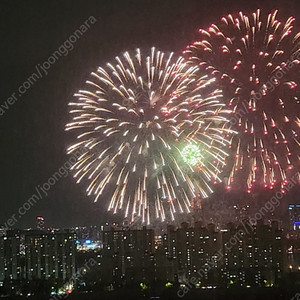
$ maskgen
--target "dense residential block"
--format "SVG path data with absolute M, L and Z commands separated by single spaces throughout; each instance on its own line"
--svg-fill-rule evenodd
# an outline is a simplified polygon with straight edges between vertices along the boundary
M 63 231 L 47 232 L 36 230 L 9 230 L 5 236 L 0 237 L 1 248 L 0 255 L 0 280 L 3 281 L 4 279 L 17 280 L 59 279 L 64 280 L 70 279 L 75 272 L 75 237 L 74 233 L 68 230 Z

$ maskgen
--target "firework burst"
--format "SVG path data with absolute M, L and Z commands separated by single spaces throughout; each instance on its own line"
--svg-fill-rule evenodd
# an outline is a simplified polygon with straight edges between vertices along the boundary
M 262 17 L 259 9 L 249 17 L 241 12 L 240 14 L 224 16 L 218 24 L 213 24 L 206 30 L 200 29 L 198 39 L 184 51 L 189 61 L 216 76 L 224 93 L 224 97 L 233 112 L 230 123 L 235 126 L 239 134 L 233 137 L 232 148 L 234 159 L 230 162 L 231 168 L 228 174 L 228 190 L 234 181 L 240 183 L 236 178 L 243 178 L 249 193 L 254 184 L 258 183 L 272 189 L 279 183 L 282 189 L 287 183 L 290 176 L 296 173 L 299 179 L 299 93 L 300 33 L 296 32 L 293 27 L 294 18 L 290 17 L 284 22 L 277 21 L 277 11 Z
M 114 63 L 108 63 L 105 68 L 99 67 L 96 72 L 91 73 L 91 79 L 86 82 L 88 88 L 75 94 L 77 101 L 69 103 L 71 107 L 72 120 L 65 128 L 76 132 L 77 136 L 73 145 L 68 148 L 68 154 L 82 147 L 86 150 L 73 167 L 77 182 L 83 181 L 87 182 L 87 193 L 94 197 L 95 202 L 100 201 L 108 205 L 108 210 L 117 213 L 120 209 L 132 222 L 139 218 L 148 225 L 152 219 L 158 218 L 162 220 L 169 219 L 174 220 L 176 212 L 189 212 L 192 199 L 198 197 L 206 197 L 211 191 L 211 184 L 220 181 L 218 176 L 227 156 L 223 149 L 229 145 L 231 131 L 228 127 L 228 116 L 230 112 L 220 100 L 222 93 L 213 87 L 214 78 L 205 77 L 195 80 L 198 68 L 185 64 L 183 58 L 175 58 L 172 53 L 168 55 L 152 48 L 148 56 L 143 56 L 139 49 L 134 52 L 125 52 L 121 57 L 116 57 Z M 197 163 L 191 164 L 182 156 L 182 150 L 188 145 L 197 146 Z

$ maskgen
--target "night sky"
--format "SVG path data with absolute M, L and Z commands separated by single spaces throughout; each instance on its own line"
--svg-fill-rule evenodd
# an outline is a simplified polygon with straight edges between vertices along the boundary
M 1 78 L 0 105 L 35 71 L 35 65 L 43 63 L 89 16 L 94 16 L 98 21 L 74 44 L 74 48 L 66 57 L 62 56 L 48 71 L 48 75 L 40 79 L 0 117 L 0 128 L 1 150 L 0 163 L 1 169 L 0 224 L 5 223 L 35 191 L 35 187 L 44 182 L 67 161 L 66 148 L 70 143 L 70 135 L 64 131 L 65 124 L 70 120 L 67 104 L 78 89 L 84 86 L 84 82 L 90 73 L 124 51 L 137 48 L 148 49 L 153 46 L 165 51 L 173 51 L 179 54 L 194 38 L 199 27 L 206 27 L 220 19 L 222 15 L 242 10 L 247 13 L 261 7 L 264 11 L 280 9 L 279 19 L 292 15 L 300 19 L 300 0 L 288 1 L 247 1 L 161 0 L 75 1 L 2 1 L 0 3 L 0 29 L 1 33 L 0 52 L 0 74 Z M 32 226 L 38 214 L 46 217 L 47 225 L 68 226 L 79 224 L 98 224 L 106 218 L 103 204 L 92 205 L 92 199 L 85 196 L 85 185 L 76 185 L 72 175 L 62 179 L 50 190 L 49 195 L 34 206 L 14 227 Z

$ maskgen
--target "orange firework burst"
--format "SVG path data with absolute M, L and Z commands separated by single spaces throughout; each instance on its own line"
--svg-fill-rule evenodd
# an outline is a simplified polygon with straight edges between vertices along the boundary
M 73 119 L 65 128 L 76 132 L 77 136 L 73 145 L 69 147 L 68 154 L 81 147 L 86 150 L 73 167 L 77 181 L 88 181 L 87 193 L 94 197 L 95 201 L 107 202 L 108 210 L 115 213 L 121 211 L 133 221 L 139 219 L 148 224 L 153 217 L 163 220 L 169 217 L 173 220 L 176 212 L 189 212 L 192 199 L 198 196 L 205 197 L 212 191 L 211 186 L 215 181 L 220 181 L 219 174 L 225 163 L 226 153 L 223 149 L 230 145 L 228 116 L 231 111 L 220 100 L 222 93 L 214 87 L 215 78 L 196 76 L 197 67 L 187 65 L 181 57 L 175 58 L 173 54 L 167 55 L 153 48 L 148 56 L 143 56 L 139 49 L 132 53 L 126 52 L 104 68 L 99 68 L 91 74 L 92 79 L 86 82 L 89 89 L 81 90 L 75 95 L 77 100 L 70 103 Z M 202 150 L 197 157 L 197 164 L 201 166 L 200 171 L 182 157 L 182 149 L 187 145 L 197 145 Z

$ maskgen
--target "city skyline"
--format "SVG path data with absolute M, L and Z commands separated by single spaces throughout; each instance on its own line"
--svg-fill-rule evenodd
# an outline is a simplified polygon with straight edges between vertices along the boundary
M 135 297 L 159 296 L 163 299 L 169 295 L 177 299 L 195 299 L 200 296 L 219 295 L 226 293 L 230 297 L 245 289 L 259 297 L 263 297 L 262 289 L 269 290 L 268 297 L 294 295 L 297 291 L 297 284 L 292 282 L 298 278 L 300 266 L 299 228 L 283 229 L 276 220 L 268 223 L 258 217 L 235 223 L 229 223 L 221 229 L 212 224 L 204 226 L 198 221 L 192 226 L 183 222 L 179 227 L 169 226 L 162 231 L 146 228 L 123 228 L 108 223 L 102 226 L 78 227 L 70 230 L 62 229 L 54 229 L 10 230 L 0 233 L 0 293 L 5 294 L 32 297 L 55 300 L 67 297 L 91 299 L 86 293 L 114 299 L 114 292 L 123 293 L 127 291 Z M 299 211 L 290 215 L 291 224 L 300 217 Z M 288 280 L 292 280 L 290 290 L 286 290 Z M 39 221 L 36 226 L 40 227 Z
M 212 2 L 206 5 L 198 1 L 190 1 L 188 5 L 180 6 L 179 2 L 151 3 L 146 1 L 144 6 L 132 1 L 123 4 L 113 1 L 109 4 L 86 5 L 54 2 L 46 7 L 35 2 L 29 10 L 25 4 L 20 4 L 15 8 L 10 5 L 3 4 L 2 14 L 4 39 L 1 59 L 3 83 L 2 95 L 3 101 L 0 114 L 0 134 L 4 145 L 1 160 L 2 171 L 1 176 L 3 205 L 0 214 L 0 224 L 14 223 L 14 228 L 26 228 L 34 225 L 35 216 L 42 215 L 53 225 L 57 227 L 94 224 L 107 220 L 113 220 L 114 216 L 107 215 L 105 205 L 92 204 L 92 199 L 87 198 L 83 187 L 76 185 L 66 166 L 71 158 L 64 153 L 71 139 L 64 131 L 64 125 L 67 120 L 67 104 L 71 99 L 73 94 L 95 67 L 102 65 L 112 57 L 119 54 L 127 48 L 134 49 L 139 46 L 145 49 L 157 45 L 159 49 L 166 51 L 177 49 L 176 54 L 180 53 L 189 42 L 195 38 L 194 34 L 199 27 L 219 19 L 224 13 L 242 11 L 249 13 L 258 8 L 259 2 L 247 3 L 236 3 L 229 0 L 227 6 L 216 5 Z M 203 205 L 212 210 L 216 202 L 225 206 L 232 200 L 231 208 L 234 209 L 234 201 L 248 205 L 248 196 L 243 194 L 227 193 L 224 197 L 221 188 Z M 298 20 L 299 9 L 296 1 L 290 1 L 290 5 L 283 7 L 280 1 L 265 1 L 262 9 L 267 12 L 279 7 L 282 19 L 292 15 Z M 297 202 L 298 188 L 292 188 L 284 199 L 283 207 Z M 260 194 L 253 195 L 254 202 L 272 199 L 272 194 Z M 61 46 L 77 30 L 81 30 L 75 41 L 67 43 L 63 50 Z M 60 56 L 56 55 L 52 66 L 43 63 L 56 51 L 60 51 Z M 55 183 L 47 191 L 42 185 L 49 182 Z M 283 211 L 280 207 L 276 212 L 280 218 Z M 213 11 L 209 9 L 212 5 L 217 8 Z M 156 35 L 158 27 L 160 34 Z M 26 10 L 26 14 L 21 13 Z

